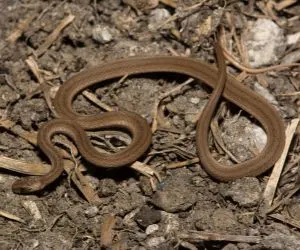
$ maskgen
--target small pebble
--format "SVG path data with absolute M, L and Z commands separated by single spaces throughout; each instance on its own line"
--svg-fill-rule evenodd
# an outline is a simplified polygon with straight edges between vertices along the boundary
M 91 206 L 93 207 L 88 207 L 90 208 L 86 209 L 84 213 L 85 213 L 86 217 L 91 218 L 96 216 L 99 211 L 99 209 L 95 206 Z
M 198 104 L 200 102 L 200 98 L 196 97 L 192 97 L 191 99 L 190 97 L 190 102 L 194 104 Z
M 159 229 L 159 225 L 155 224 L 151 224 L 153 225 L 150 225 L 146 228 L 145 233 L 148 235 L 152 234 L 158 230 Z
M 99 191 L 100 196 L 105 197 L 111 196 L 115 194 L 117 191 L 117 186 L 116 182 L 112 179 L 103 179 L 101 182 L 100 186 Z
M 258 67 L 275 63 L 284 53 L 286 48 L 286 39 L 283 30 L 274 22 L 268 19 L 258 19 L 244 33 L 245 40 L 245 44 L 248 51 L 249 61 L 249 65 L 252 67 Z
M 170 16 L 170 15 L 169 11 L 165 9 L 159 8 L 160 9 L 155 9 L 151 11 L 149 19 L 149 23 L 148 27 L 150 30 L 154 29 L 158 26 L 166 21 Z M 171 22 L 166 26 L 169 26 L 170 29 L 172 27 L 170 26 L 174 24 Z M 166 28 L 169 28 L 167 27 L 163 26 Z
M 108 43 L 112 41 L 113 39 L 113 37 L 111 29 L 109 27 L 100 25 L 96 25 L 92 31 L 92 36 L 94 40 L 102 44 Z
M 158 237 L 154 237 L 147 240 L 147 245 L 150 247 L 157 247 L 166 241 L 166 239 L 162 236 Z

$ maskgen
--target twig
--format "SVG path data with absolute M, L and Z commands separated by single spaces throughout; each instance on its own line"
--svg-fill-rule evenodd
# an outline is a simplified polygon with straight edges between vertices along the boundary
M 77 174 L 72 174 L 74 164 L 72 161 L 68 160 L 64 160 L 64 170 L 69 174 L 71 174 L 71 178 L 74 183 L 84 196 L 89 203 L 96 204 L 100 203 L 100 199 L 98 196 L 98 195 L 92 188 L 84 175 L 82 175 L 80 171 L 76 169 L 75 172 Z
M 105 110 L 105 111 L 109 111 L 110 112 L 115 110 L 106 104 L 100 101 L 96 96 L 96 95 L 85 90 L 82 94 L 89 100 L 97 105 L 101 108 Z
M 57 116 L 56 112 L 52 104 L 52 102 L 50 96 L 50 86 L 46 85 L 44 79 L 40 73 L 41 71 L 37 63 L 33 57 L 31 55 L 29 58 L 25 60 L 30 69 L 37 79 L 40 84 L 40 89 L 43 91 L 44 97 L 49 108 L 54 115 Z
M 3 156 L 0 156 L 0 168 L 7 169 L 11 171 L 12 171 L 24 174 L 33 175 L 44 175 L 50 171 L 51 167 L 50 165 L 44 164 L 29 163 L 24 161 L 14 159 Z
M 275 193 L 280 176 L 286 159 L 291 142 L 295 132 L 300 119 L 293 119 L 288 127 L 287 126 L 286 133 L 286 137 L 285 146 L 282 154 L 280 158 L 276 163 L 274 166 L 273 170 L 266 187 L 263 195 L 262 208 L 262 212 L 265 213 L 272 204 L 272 203 Z
M 222 112 L 222 109 L 224 109 L 224 103 L 222 103 L 220 109 L 215 116 L 211 122 L 210 126 L 212 134 L 216 142 L 223 151 L 227 154 L 230 159 L 236 163 L 240 163 L 240 162 L 230 151 L 225 145 L 224 141 L 223 140 L 218 131 L 219 131 L 219 128 L 218 121 L 221 116 Z
M 271 213 L 272 212 L 283 204 L 285 204 L 292 196 L 298 192 L 300 188 L 300 184 L 297 184 L 284 198 L 277 203 L 275 204 L 267 210 L 267 213 Z
M 101 233 L 100 237 L 101 247 L 109 247 L 112 245 L 113 237 L 114 237 L 113 228 L 115 226 L 116 220 L 115 216 L 111 215 L 108 215 L 104 217 L 104 220 L 101 226 Z
M 151 129 L 153 134 L 157 129 L 158 125 L 158 121 L 157 116 L 158 118 L 158 112 L 159 106 L 161 101 L 170 95 L 176 92 L 178 92 L 185 86 L 189 84 L 195 80 L 192 78 L 190 78 L 183 83 L 177 86 L 169 91 L 166 92 L 159 96 L 159 98 L 155 101 L 153 109 L 153 120 L 152 127 Z
M 41 220 L 42 218 L 42 216 L 40 211 L 36 203 L 37 202 L 35 202 L 31 200 L 23 200 L 22 203 L 22 205 L 26 210 L 27 211 L 33 216 L 34 220 Z
M 9 120 L 1 120 L 0 123 L 0 127 L 4 127 L 5 129 L 10 130 L 10 131 L 24 139 L 30 143 L 35 146 L 37 145 L 37 133 L 35 132 L 29 132 L 21 129 L 21 128 L 17 126 L 16 127 L 14 122 Z
M 16 30 L 15 30 L 8 36 L 6 40 L 10 43 L 12 44 L 16 42 L 16 41 L 23 33 L 25 31 L 29 28 L 29 26 L 34 19 L 35 19 L 35 15 L 31 14 L 27 16 L 26 15 L 25 19 L 21 20 L 18 24 Z
M 160 181 L 161 183 L 162 179 L 158 171 L 151 167 L 150 166 L 138 161 L 137 161 L 130 165 L 130 169 L 131 168 L 135 170 L 149 178 L 152 188 L 155 192 L 156 188 L 155 182 L 156 184 L 156 182 L 154 178 L 153 179 L 153 175 L 159 183 Z
M 190 165 L 197 163 L 199 163 L 199 161 L 200 161 L 198 157 L 188 160 L 174 163 L 172 163 L 166 166 L 166 169 L 171 169 L 178 168 Z
M 300 63 L 283 64 L 266 67 L 257 69 L 250 68 L 243 65 L 233 56 L 231 54 L 223 44 L 225 44 L 224 30 L 223 32 L 220 32 L 220 38 L 221 42 L 220 45 L 223 51 L 225 58 L 236 67 L 242 71 L 244 71 L 251 74 L 256 74 L 263 73 L 268 71 L 277 70 L 282 70 L 286 68 L 291 67 L 300 66 Z
M 300 229 L 300 223 L 299 221 L 292 218 L 288 217 L 278 214 L 272 214 L 268 216 L 275 219 L 276 219 L 284 223 L 284 224 L 288 224 L 299 229 Z
M 21 223 L 24 223 L 25 225 L 25 221 L 22 219 L 10 213 L 3 210 L 0 210 L 0 216 L 4 217 L 11 220 L 17 221 Z
M 188 12 L 185 15 L 181 13 L 178 13 L 178 12 L 174 14 L 170 17 L 164 22 L 156 27 L 152 28 L 155 30 L 159 29 L 166 25 L 167 24 L 176 20 L 179 18 L 184 18 L 182 17 L 191 15 L 191 11 L 192 12 L 196 9 L 201 7 L 207 0 L 202 0 L 201 2 L 194 5 L 186 8 L 181 11 L 184 12 Z
M 177 6 L 176 2 L 173 0 L 160 0 L 160 2 L 164 4 L 173 8 L 176 8 Z
M 277 94 L 274 96 L 295 96 L 300 95 L 300 91 L 295 91 L 297 92 L 287 93 Z
M 181 239 L 193 242 L 208 241 L 224 241 L 235 242 L 254 243 L 259 243 L 262 239 L 263 238 L 259 236 L 255 236 L 235 235 L 224 235 L 217 233 L 200 232 L 196 231 L 190 231 L 186 233 L 179 233 L 178 236 Z
M 274 3 L 274 6 L 277 11 L 280 11 L 290 6 L 291 5 L 292 5 L 298 1 L 299 0 L 284 0 L 278 3 Z
M 75 16 L 70 14 L 70 15 L 63 19 L 55 29 L 46 39 L 42 45 L 35 51 L 35 55 L 38 57 L 39 57 L 44 54 L 47 50 L 57 39 L 61 31 L 72 22 L 75 18 Z

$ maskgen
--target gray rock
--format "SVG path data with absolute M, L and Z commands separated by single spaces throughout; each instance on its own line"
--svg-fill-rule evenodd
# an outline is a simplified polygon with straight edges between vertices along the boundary
M 235 245 L 231 243 L 227 244 L 224 248 L 223 246 L 222 250 L 239 250 L 239 248 Z
M 149 21 L 148 28 L 151 30 L 155 30 L 156 27 L 159 27 L 159 25 L 165 22 L 171 16 L 168 10 L 160 8 L 159 8 L 151 11 L 149 17 Z M 174 26 L 174 22 L 170 22 L 167 26 L 167 28 L 172 28 L 170 27 Z M 164 28 L 166 28 L 165 25 Z
M 86 217 L 90 218 L 94 217 L 98 214 L 99 210 L 97 206 L 92 206 L 88 208 L 84 211 L 84 212 L 86 216 Z
M 283 31 L 277 24 L 270 20 L 266 19 L 258 19 L 244 32 L 245 44 L 248 51 L 249 61 L 249 65 L 252 67 L 259 67 L 265 65 L 272 64 L 278 60 L 284 53 L 286 48 L 286 39 Z
M 218 208 L 220 209 L 216 209 L 212 215 L 211 219 L 212 225 L 214 231 L 227 233 L 229 232 L 233 233 L 236 231 L 238 224 L 234 215 L 232 211 L 228 209 L 222 208 Z
M 260 184 L 257 178 L 251 177 L 244 177 L 244 178 L 236 180 L 230 184 L 221 184 L 220 187 L 220 192 L 223 197 L 230 198 L 234 201 L 238 203 L 240 206 L 247 207 L 255 206 L 259 202 L 262 189 L 261 190 Z
M 157 247 L 166 241 L 166 239 L 162 236 L 158 237 L 154 237 L 147 240 L 146 243 L 149 247 Z
M 94 40 L 102 44 L 108 43 L 112 41 L 113 39 L 113 31 L 107 26 L 100 25 L 96 25 L 93 29 L 92 32 L 92 36 Z
M 153 224 L 151 225 L 150 225 L 146 228 L 145 233 L 148 235 L 152 234 L 157 231 L 158 231 L 159 227 L 159 225 L 157 224 Z
M 264 239 L 261 243 L 264 249 L 276 250 L 280 250 L 284 249 L 285 250 L 293 250 L 300 249 L 300 238 L 295 236 L 296 235 L 289 235 L 278 233 L 273 233 L 268 236 L 264 238 Z
M 254 152 L 260 152 L 266 144 L 267 137 L 264 131 L 258 126 L 254 124 L 247 118 L 241 115 L 239 118 L 226 119 L 223 124 L 223 128 L 224 132 L 220 136 L 222 137 L 225 144 L 227 148 L 232 154 L 235 158 L 241 162 L 251 159 L 255 156 Z
M 254 88 L 255 92 L 259 93 L 261 95 L 266 99 L 272 104 L 276 106 L 278 106 L 278 103 L 275 97 L 271 94 L 269 90 L 263 87 L 259 84 L 256 82 L 255 81 Z
M 196 191 L 194 187 L 190 183 L 191 176 L 184 175 L 184 176 L 180 175 L 170 177 L 162 183 L 161 182 L 162 189 L 156 192 L 153 197 L 151 201 L 154 205 L 158 207 L 167 212 L 179 212 L 184 211 L 191 207 L 196 202 L 197 198 Z
M 117 186 L 116 182 L 112 179 L 103 179 L 102 181 L 101 179 L 99 191 L 100 196 L 105 197 L 111 196 L 115 194 L 117 191 Z
M 158 222 L 161 220 L 161 215 L 160 211 L 151 208 L 147 206 L 145 206 L 140 209 L 140 210 L 135 216 L 135 220 L 138 224 L 144 228 L 148 227 L 148 226 Z

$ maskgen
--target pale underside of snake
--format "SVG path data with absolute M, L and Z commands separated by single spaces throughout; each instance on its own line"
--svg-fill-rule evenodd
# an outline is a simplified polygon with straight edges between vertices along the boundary
M 41 127 L 38 134 L 38 145 L 51 161 L 52 167 L 51 171 L 43 176 L 25 177 L 18 180 L 13 184 L 13 191 L 17 193 L 28 193 L 41 190 L 58 178 L 63 171 L 63 158 L 55 148 L 51 140 L 54 134 L 59 133 L 65 134 L 73 140 L 84 158 L 98 167 L 111 168 L 129 165 L 145 154 L 151 143 L 151 131 L 145 119 L 135 113 L 126 111 L 111 112 L 94 115 L 82 115 L 75 112 L 72 108 L 72 103 L 75 97 L 83 90 L 95 84 L 100 84 L 107 80 L 114 79 L 127 75 L 133 75 L 147 73 L 176 73 L 186 75 L 201 81 L 214 89 L 206 106 L 201 115 L 196 128 L 196 145 L 201 164 L 210 175 L 216 179 L 222 181 L 234 180 L 246 176 L 256 176 L 261 174 L 272 167 L 282 153 L 285 141 L 284 125 L 278 113 L 266 100 L 238 81 L 232 76 L 227 74 L 225 62 L 220 46 L 216 45 L 216 52 L 218 64 L 218 68 L 195 59 L 183 57 L 161 56 L 125 59 L 101 65 L 80 73 L 66 81 L 60 88 L 54 100 L 54 106 L 59 118 L 51 121 Z M 226 166 L 216 161 L 210 153 L 208 141 L 209 126 L 219 101 L 222 96 L 248 113 L 258 121 L 264 129 L 267 135 L 267 142 L 261 153 L 248 161 L 230 166 Z M 132 136 L 132 141 L 126 149 L 114 154 L 99 153 L 92 145 L 85 131 L 95 129 L 103 130 L 110 129 L 126 131 Z

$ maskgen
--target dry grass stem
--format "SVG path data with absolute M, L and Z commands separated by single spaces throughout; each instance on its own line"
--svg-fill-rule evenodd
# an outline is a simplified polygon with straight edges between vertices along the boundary
M 190 231 L 187 233 L 179 233 L 178 236 L 181 239 L 186 240 L 190 242 L 212 241 L 224 241 L 235 242 L 254 243 L 259 243 L 263 239 L 259 236 L 255 236 L 235 235 L 229 235 L 216 233 L 202 232 L 194 231 Z
M 197 163 L 199 163 L 199 161 L 200 161 L 198 157 L 188 160 L 174 163 L 172 163 L 167 165 L 166 168 L 167 169 L 173 169 L 183 167 Z
M 60 34 L 62 30 L 72 22 L 75 18 L 75 16 L 70 14 L 70 15 L 63 19 L 59 24 L 53 31 L 45 40 L 43 44 L 39 46 L 39 48 L 35 51 L 35 55 L 38 57 L 39 57 L 44 54 L 51 45 L 56 41 Z
M 283 0 L 283 1 L 276 3 L 274 3 L 274 6 L 277 11 L 280 11 L 290 6 L 291 5 L 292 5 L 297 2 L 299 1 L 297 0 Z
M 24 161 L 18 160 L 17 160 L 3 156 L 0 156 L 0 168 L 6 169 L 15 172 L 30 175 L 40 175 L 38 176 L 44 175 L 50 171 L 51 167 L 50 165 L 45 164 L 29 163 Z
M 114 111 L 114 109 L 108 105 L 102 102 L 98 99 L 96 95 L 90 92 L 85 90 L 82 94 L 89 100 L 104 110 L 109 112 Z
M 19 22 L 16 29 L 8 36 L 6 40 L 10 43 L 12 44 L 16 42 L 18 38 L 22 35 L 24 31 L 26 31 L 29 27 L 31 23 L 35 18 L 35 15 L 31 14 L 30 14 Z
M 192 78 L 190 78 L 183 83 L 168 91 L 159 96 L 157 100 L 155 101 L 153 109 L 153 120 L 152 127 L 151 129 L 153 134 L 157 129 L 158 127 L 158 120 L 159 106 L 163 99 L 164 99 L 170 95 L 175 93 L 176 92 L 180 92 L 184 86 L 188 85 L 189 84 L 195 80 Z
M 241 64 L 227 49 L 225 45 L 226 44 L 226 40 L 225 33 L 224 29 L 222 29 L 219 36 L 220 42 L 221 40 L 220 45 L 223 51 L 223 53 L 225 57 L 229 62 L 240 70 L 252 74 L 258 74 L 268 72 L 268 71 L 281 70 L 291 67 L 296 67 L 296 66 L 300 67 L 300 63 L 283 64 L 266 67 L 257 69 L 251 68 L 248 67 Z
M 262 203 L 266 210 L 267 211 L 268 209 L 272 204 L 278 182 L 280 178 L 284 165 L 288 152 L 291 142 L 297 127 L 300 119 L 298 117 L 297 119 L 293 119 L 289 125 L 286 129 L 286 137 L 285 146 L 282 154 L 280 158 L 276 163 L 274 166 L 273 170 L 266 187 L 263 196 L 263 201 Z
M 292 218 L 288 217 L 278 214 L 272 214 L 268 216 L 272 218 L 273 218 L 282 222 L 285 224 L 287 224 L 293 227 L 300 229 L 300 223 L 299 221 Z
M 94 204 L 98 204 L 100 203 L 100 199 L 97 193 L 93 189 L 90 185 L 89 182 L 85 176 L 83 175 L 82 174 L 78 168 L 75 171 L 76 174 L 73 174 L 74 167 L 74 163 L 72 161 L 68 160 L 64 160 L 64 170 L 70 175 L 72 180 L 76 186 L 84 196 L 89 203 Z
M 111 215 L 108 215 L 104 217 L 104 220 L 101 227 L 101 233 L 100 237 L 101 247 L 109 247 L 112 245 L 114 234 L 113 228 L 114 228 L 116 221 L 116 220 L 115 216 Z
M 11 220 L 17 221 L 21 223 L 25 224 L 25 221 L 22 219 L 10 213 L 3 210 L 0 210 L 0 216 L 4 217 Z
M 277 94 L 274 96 L 288 96 L 286 97 L 291 96 L 296 96 L 300 95 L 300 91 L 295 91 L 297 92 L 287 93 Z
M 20 127 L 19 126 L 15 126 L 15 124 L 13 121 L 7 120 L 1 120 L 0 123 L 0 127 L 2 127 L 12 132 L 22 138 L 29 142 L 31 144 L 35 146 L 37 145 L 37 132 L 29 132 L 24 130 Z

